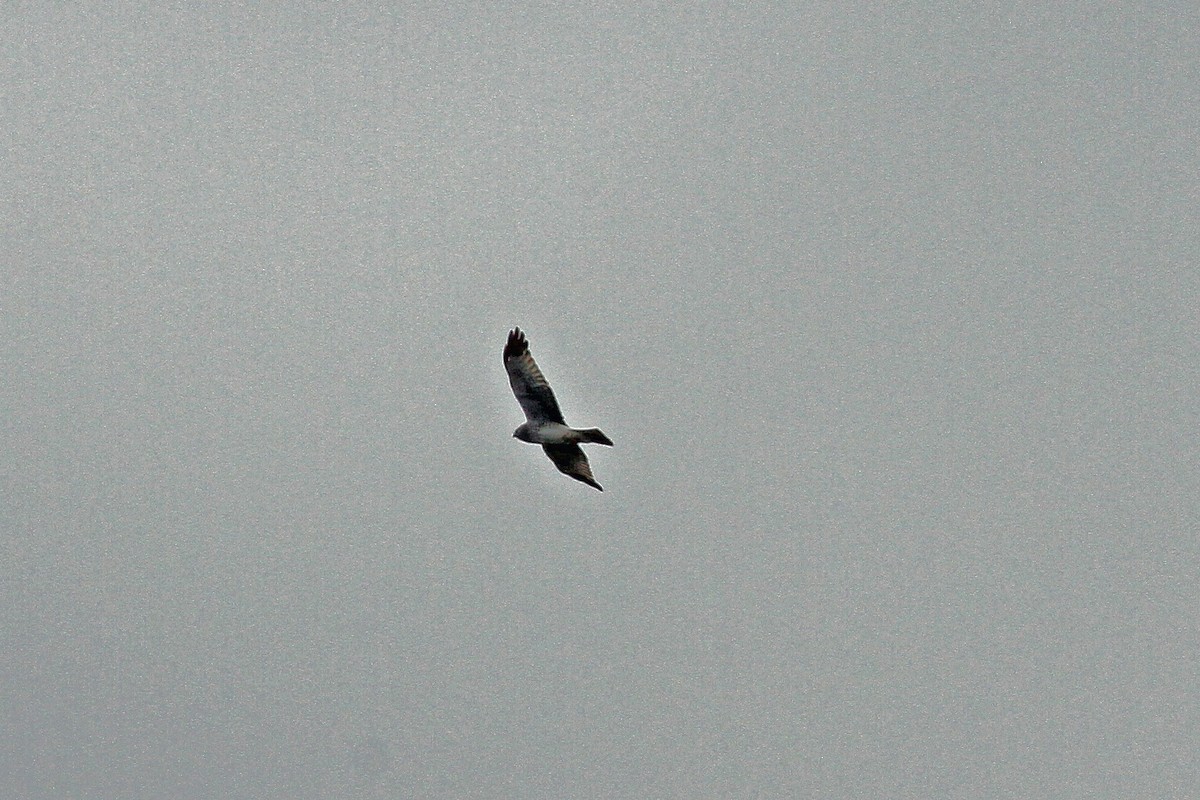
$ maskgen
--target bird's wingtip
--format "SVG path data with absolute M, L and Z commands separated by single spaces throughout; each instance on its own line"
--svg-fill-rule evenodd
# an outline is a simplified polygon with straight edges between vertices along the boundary
M 521 355 L 528 350 L 528 344 L 525 335 L 519 327 L 515 327 L 509 332 L 502 358 L 507 359 Z

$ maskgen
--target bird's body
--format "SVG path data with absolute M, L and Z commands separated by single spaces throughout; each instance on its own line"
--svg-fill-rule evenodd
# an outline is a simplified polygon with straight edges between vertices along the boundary
M 612 441 L 598 429 L 575 429 L 566 425 L 551 388 L 529 352 L 527 340 L 518 327 L 509 334 L 503 354 L 503 358 L 513 391 L 526 417 L 526 422 L 514 431 L 513 436 L 522 441 L 542 445 L 544 451 L 560 471 L 601 491 L 602 487 L 594 479 L 588 461 L 579 444 L 594 443 L 612 446 Z
M 534 424 L 527 422 L 517 428 L 513 435 L 517 439 L 527 442 L 537 444 L 597 443 L 612 446 L 612 442 L 597 429 L 575 429 L 561 423 L 549 422 Z
M 584 437 L 578 432 L 564 424 L 553 422 L 547 422 L 532 424 L 527 422 L 518 427 L 514 433 L 514 437 L 522 441 L 537 444 L 555 444 L 578 443 L 585 441 Z

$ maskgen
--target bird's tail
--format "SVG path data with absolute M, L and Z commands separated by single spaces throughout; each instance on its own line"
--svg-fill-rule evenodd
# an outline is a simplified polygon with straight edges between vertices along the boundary
M 576 431 L 584 437 L 582 441 L 610 446 L 613 446 L 613 442 L 598 428 L 580 429 Z

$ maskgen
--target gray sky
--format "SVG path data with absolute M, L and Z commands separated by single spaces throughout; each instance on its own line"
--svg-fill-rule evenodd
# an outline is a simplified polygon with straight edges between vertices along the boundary
M 1200 732 L 1200 400 L 1200 11 L 1180 4 L 884 4 L 869 10 L 767 3 L 541 4 L 302 4 L 173 11 L 160 4 L 5 4 L 0 32 L 0 488 L 4 528 L 0 556 L 0 779 L 5 796 L 25 798 L 461 798 L 466 797 L 1183 798 L 1200 783 L 1193 747 Z M 603 495 L 558 474 L 538 449 L 510 438 L 520 419 L 499 356 L 510 326 L 522 326 L 571 423 L 601 426 L 617 446 L 590 450 Z

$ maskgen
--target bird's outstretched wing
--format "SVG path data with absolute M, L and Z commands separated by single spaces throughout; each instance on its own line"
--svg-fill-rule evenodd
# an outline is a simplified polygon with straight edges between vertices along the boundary
M 565 424 L 561 410 L 549 385 L 530 353 L 525 335 L 518 327 L 509 333 L 503 353 L 503 359 L 513 392 L 529 423 L 557 422 Z M 568 472 L 552 454 L 552 458 L 562 471 Z M 587 463 L 580 450 L 579 455 L 587 471 Z
M 602 491 L 602 487 L 594 478 L 588 461 L 582 449 L 576 444 L 555 444 L 551 445 L 543 445 L 543 450 L 560 472 Z

